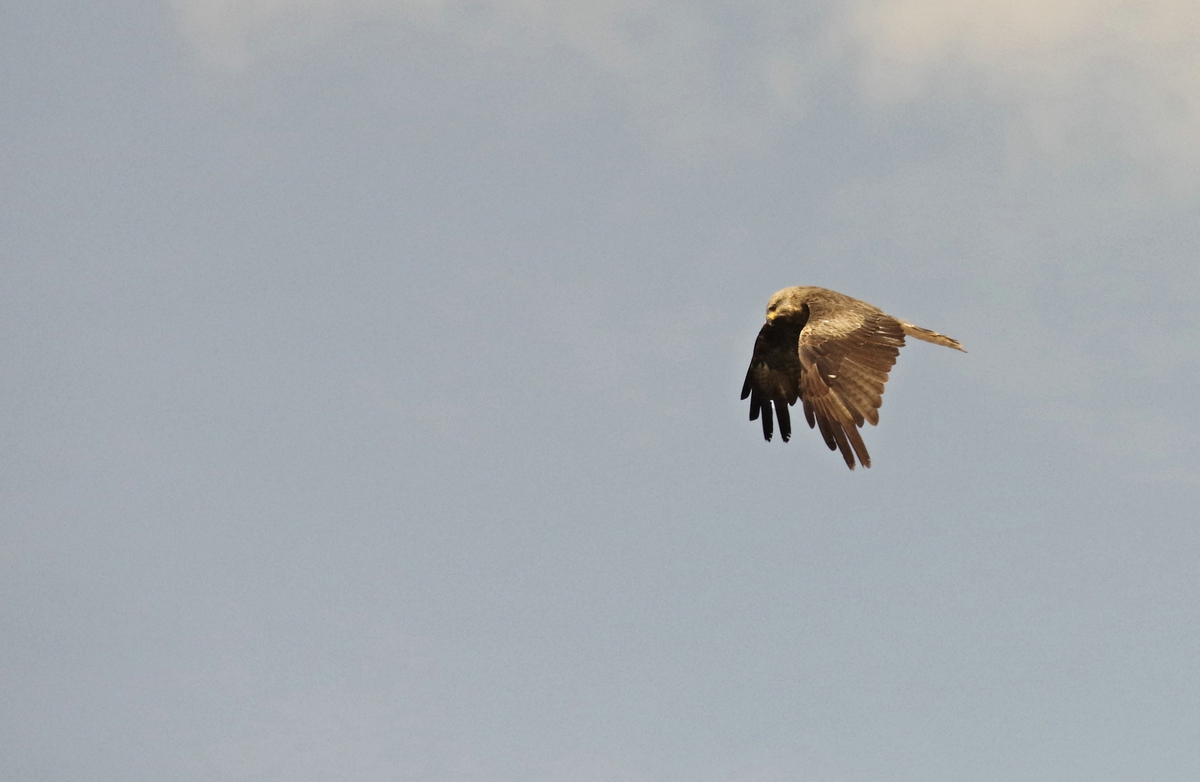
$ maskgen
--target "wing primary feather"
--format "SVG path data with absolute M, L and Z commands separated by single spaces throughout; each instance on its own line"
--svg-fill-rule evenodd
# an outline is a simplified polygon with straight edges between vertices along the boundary
M 832 421 L 831 428 L 838 447 L 847 465 L 851 470 L 855 469 L 855 460 L 846 436 L 845 429 L 845 425 L 838 421 Z
M 775 399 L 774 404 L 775 410 L 778 420 L 781 439 L 785 442 L 790 441 L 791 431 L 790 413 L 788 404 L 786 400 Z
M 819 429 L 826 444 L 830 450 L 834 450 L 838 447 L 831 431 L 831 422 L 823 415 L 818 414 L 816 417 Z
M 864 468 L 870 468 L 871 464 L 869 454 L 858 430 L 856 427 L 846 427 L 846 433 L 851 444 L 858 457 L 858 459 Z

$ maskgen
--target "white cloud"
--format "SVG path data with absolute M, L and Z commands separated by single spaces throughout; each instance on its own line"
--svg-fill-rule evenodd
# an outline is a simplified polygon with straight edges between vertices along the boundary
M 981 96 L 1005 106 L 1020 140 L 1052 156 L 1068 158 L 1091 151 L 1114 152 L 1165 171 L 1181 162 L 1193 166 L 1200 162 L 1200 4 L 1186 0 L 988 0 L 862 0 L 846 16 L 844 36 L 859 50 L 865 95 L 878 102 L 900 102 L 938 94 Z
M 633 120 L 661 145 L 689 154 L 756 146 L 801 117 L 813 83 L 848 68 L 858 71 L 864 100 L 880 106 L 947 96 L 988 102 L 1003 108 L 1019 147 L 1059 160 L 1114 153 L 1164 172 L 1200 165 L 1200 5 L 1190 0 L 856 0 L 801 4 L 756 0 L 739 3 L 674 3 L 662 0 L 173 0 L 183 29 L 202 58 L 215 67 L 239 71 L 266 57 L 307 51 L 350 30 L 350 21 L 418 25 L 494 59 L 500 68 L 506 60 L 542 57 L 555 69 L 555 55 L 571 51 L 599 79 L 617 84 Z

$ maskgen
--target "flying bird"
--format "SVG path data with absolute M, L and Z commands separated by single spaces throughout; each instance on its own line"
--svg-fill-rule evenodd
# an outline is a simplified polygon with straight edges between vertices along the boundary
M 876 426 L 887 377 L 907 336 L 966 352 L 957 340 L 889 316 L 875 306 L 828 289 L 802 286 L 786 288 L 772 295 L 767 307 L 766 321 L 758 335 L 740 398 L 750 398 L 750 421 L 761 418 L 764 438 L 770 442 L 773 432 L 772 407 L 783 441 L 791 439 L 790 406 L 800 398 L 809 428 L 818 427 L 829 450 L 839 450 L 850 470 L 856 468 L 855 454 L 862 466 L 870 468 L 870 457 L 858 430 L 866 420 Z

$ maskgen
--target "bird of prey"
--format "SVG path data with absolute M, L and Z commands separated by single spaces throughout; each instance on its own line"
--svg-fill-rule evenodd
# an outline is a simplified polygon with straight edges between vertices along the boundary
M 858 430 L 866 420 L 876 426 L 885 382 L 907 336 L 966 352 L 957 340 L 887 315 L 871 304 L 819 287 L 789 287 L 774 294 L 768 302 L 765 322 L 757 338 L 740 398 L 750 397 L 750 421 L 761 418 L 764 438 L 770 442 L 773 432 L 772 407 L 785 443 L 791 436 L 789 407 L 800 398 L 809 428 L 818 427 L 829 450 L 839 449 L 849 469 L 856 468 L 855 455 L 864 467 L 870 467 L 870 457 Z

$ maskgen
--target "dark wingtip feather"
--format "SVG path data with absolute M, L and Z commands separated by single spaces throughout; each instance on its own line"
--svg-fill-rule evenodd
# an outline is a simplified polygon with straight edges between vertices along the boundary
M 827 446 L 831 450 L 836 450 L 837 446 L 832 433 L 830 423 L 824 416 L 817 416 L 816 420 L 819 426 L 819 430 Z
M 774 404 L 776 415 L 778 419 L 781 437 L 784 442 L 790 441 L 791 431 L 790 413 L 788 403 L 785 401 L 776 399 Z

